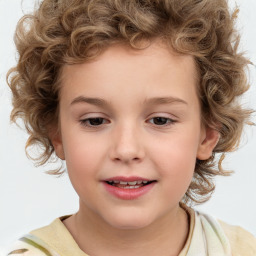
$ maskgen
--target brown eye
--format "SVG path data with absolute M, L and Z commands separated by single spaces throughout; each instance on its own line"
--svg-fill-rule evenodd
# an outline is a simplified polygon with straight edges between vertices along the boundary
M 171 123 L 174 121 L 169 118 L 161 117 L 155 117 L 151 119 L 150 118 L 150 123 L 152 123 L 156 125 L 162 126 L 163 125 L 167 125 L 165 124 Z
M 93 126 L 97 126 L 103 124 L 103 120 L 105 119 L 101 118 L 91 118 L 89 119 L 88 120 L 89 124 Z
M 82 120 L 80 120 L 81 124 L 85 126 L 99 126 L 106 123 L 107 122 L 104 118 L 100 118 L 96 117 L 98 118 L 90 118 Z

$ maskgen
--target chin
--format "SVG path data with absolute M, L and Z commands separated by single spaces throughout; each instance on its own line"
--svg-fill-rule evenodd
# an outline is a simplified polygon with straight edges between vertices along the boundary
M 148 226 L 154 222 L 153 218 L 148 217 L 150 216 L 145 216 L 142 212 L 138 213 L 136 213 L 132 212 L 134 213 L 130 213 L 120 214 L 122 213 L 116 214 L 114 215 L 109 218 L 105 218 L 105 221 L 109 223 L 108 224 L 117 229 L 127 230 L 140 229 L 144 228 Z

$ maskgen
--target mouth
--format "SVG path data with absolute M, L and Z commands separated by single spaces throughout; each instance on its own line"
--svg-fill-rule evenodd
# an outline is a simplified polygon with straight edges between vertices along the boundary
M 105 188 L 110 194 L 119 199 L 126 200 L 130 200 L 137 199 L 150 192 L 153 188 L 157 182 L 157 180 L 152 180 L 140 177 L 133 176 L 129 177 L 126 177 L 120 176 L 118 177 L 114 177 L 104 180 L 103 183 Z
M 147 185 L 154 183 L 152 182 L 156 182 L 156 180 L 138 180 L 130 181 L 112 180 L 108 180 L 110 181 L 105 181 L 107 184 L 112 186 L 124 189 L 138 189 L 145 186 L 149 186 Z

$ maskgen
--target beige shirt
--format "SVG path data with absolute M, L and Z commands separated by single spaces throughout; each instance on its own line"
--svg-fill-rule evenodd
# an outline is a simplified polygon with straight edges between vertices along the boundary
M 55 220 L 49 225 L 45 227 L 32 231 L 26 239 L 21 241 L 17 241 L 17 242 L 12 249 L 10 255 L 39 256 L 43 255 L 62 256 L 89 256 L 81 250 L 63 223 L 62 220 L 69 216 L 65 216 Z M 232 253 L 222 254 L 220 255 L 245 256 L 256 256 L 256 238 L 248 232 L 241 228 L 240 227 L 232 226 L 220 221 L 218 224 L 221 229 L 226 236 L 224 240 L 229 241 Z M 205 254 L 191 253 L 191 247 L 196 235 L 194 231 L 196 220 L 201 213 L 195 213 L 194 209 L 186 208 L 187 213 L 190 217 L 190 231 L 185 245 L 179 256 L 195 255 L 196 256 Z M 212 253 L 205 253 L 208 255 L 218 256 L 213 248 Z M 35 245 L 36 239 L 38 239 L 38 243 L 37 246 Z M 33 238 L 31 241 L 29 236 Z
M 256 239 L 253 235 L 242 228 L 238 226 L 233 226 L 221 221 L 218 221 L 229 241 L 231 249 L 232 255 L 233 256 L 256 256 Z M 186 256 L 191 245 L 191 241 L 194 234 L 195 220 L 195 212 L 192 208 L 185 207 L 185 209 L 190 217 L 190 230 L 188 238 L 186 243 L 183 249 L 179 255 L 180 256 Z

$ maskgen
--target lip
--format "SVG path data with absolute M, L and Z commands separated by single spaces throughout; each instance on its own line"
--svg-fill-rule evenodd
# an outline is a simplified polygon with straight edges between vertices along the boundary
M 112 177 L 102 181 L 104 187 L 108 193 L 117 198 L 124 200 L 134 200 L 139 198 L 148 193 L 152 190 L 156 183 L 157 182 L 153 182 L 147 185 L 143 186 L 139 188 L 126 189 L 118 187 L 113 186 L 107 183 L 107 181 L 122 181 L 126 182 L 139 181 L 151 181 L 150 179 L 142 178 L 143 177 L 134 176 L 126 177 L 120 176 L 118 177 Z
M 131 176 L 127 177 L 123 176 L 114 176 L 116 177 L 112 177 L 104 180 L 105 181 L 120 181 L 129 182 L 141 180 L 142 181 L 150 181 L 150 179 L 145 178 L 137 176 Z

